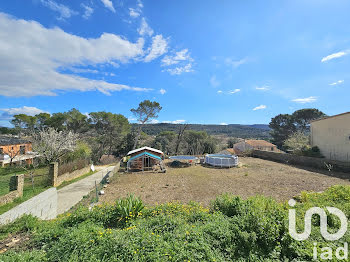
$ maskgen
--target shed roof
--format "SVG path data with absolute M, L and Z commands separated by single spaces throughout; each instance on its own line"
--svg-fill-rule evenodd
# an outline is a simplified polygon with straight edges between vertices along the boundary
M 260 146 L 265 147 L 275 147 L 277 146 L 267 141 L 263 140 L 245 140 L 246 143 L 254 147 Z
M 22 139 L 11 137 L 4 136 L 0 136 L 0 146 L 14 145 L 23 144 L 32 143 L 28 140 Z
M 155 152 L 161 154 L 165 154 L 161 151 L 150 147 L 144 146 L 146 147 L 139 148 L 128 152 L 127 155 L 133 154 L 140 151 L 146 150 Z

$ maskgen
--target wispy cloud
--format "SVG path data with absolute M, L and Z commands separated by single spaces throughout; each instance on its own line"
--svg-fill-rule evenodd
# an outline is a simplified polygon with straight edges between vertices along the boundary
M 261 87 L 258 86 L 254 88 L 257 90 L 262 91 L 266 91 L 270 90 L 269 86 L 265 85 L 263 86 L 259 86 Z
M 160 92 L 163 96 L 166 92 L 166 90 L 165 89 L 160 89 L 159 93 Z
M 91 18 L 89 17 L 93 14 L 94 10 L 93 8 L 82 3 L 81 6 L 84 10 L 84 14 L 81 16 L 85 19 Z
M 345 81 L 343 80 L 339 80 L 335 82 L 334 82 L 328 85 L 334 86 L 335 85 L 341 84 Z
M 220 86 L 221 83 L 217 80 L 216 75 L 213 75 L 210 79 L 210 83 L 212 87 L 216 87 Z
M 223 122 L 221 123 L 219 124 L 221 125 L 229 125 L 227 123 Z
M 62 20 L 67 19 L 74 15 L 76 15 L 79 13 L 62 4 L 56 3 L 55 1 L 51 0 L 40 0 L 40 3 L 50 9 L 54 11 L 59 13 L 61 15 L 56 19 Z
M 162 66 L 168 66 L 172 65 L 177 64 L 182 61 L 193 61 L 193 60 L 190 55 L 188 51 L 188 49 L 183 49 L 183 50 L 176 52 L 175 55 L 169 55 L 165 56 L 162 60 Z
M 140 15 L 140 11 L 138 10 L 133 8 L 129 8 L 129 13 L 130 17 L 135 18 L 139 17 Z
M 164 39 L 162 35 L 157 35 L 152 38 L 152 44 L 149 50 L 149 52 L 147 56 L 144 59 L 145 62 L 149 62 L 162 55 L 167 52 L 168 48 L 168 43 L 167 39 Z
M 340 58 L 341 57 L 349 54 L 349 50 L 345 50 L 343 51 L 331 54 L 322 58 L 321 61 L 321 62 L 325 62 L 336 58 Z
M 262 105 L 258 106 L 254 108 L 253 107 L 253 111 L 266 109 L 268 107 L 265 105 Z
M 149 35 L 147 36 L 152 36 L 154 32 L 152 28 L 150 27 L 146 21 L 147 20 L 143 17 L 141 20 L 141 24 L 138 30 L 138 31 L 141 36 Z
M 241 89 L 235 89 L 233 90 L 228 92 L 229 94 L 233 94 L 237 93 L 241 91 Z
M 298 103 L 304 104 L 307 103 L 311 103 L 317 101 L 317 97 L 313 96 L 309 96 L 311 97 L 301 98 L 294 99 L 291 101 Z
M 101 0 L 102 4 L 103 3 L 106 8 L 107 8 L 111 11 L 115 13 L 116 12 L 114 7 L 113 4 L 112 0 Z
M 224 92 L 222 90 L 218 90 L 217 93 L 220 94 Z
M 225 60 L 225 64 L 228 66 L 230 66 L 234 68 L 240 67 L 239 66 L 244 64 L 248 62 L 247 58 L 244 58 L 239 60 L 235 60 L 231 58 L 226 58 Z
M 179 124 L 182 124 L 186 122 L 186 120 L 175 120 L 173 121 L 162 121 L 162 123 Z
M 162 63 L 161 66 L 166 67 L 167 67 L 174 65 L 178 65 L 175 67 L 162 70 L 168 72 L 173 75 L 179 75 L 183 73 L 191 72 L 195 71 L 192 68 L 192 63 L 194 60 L 190 55 L 188 49 L 183 49 L 179 51 L 172 54 L 174 55 L 167 55 L 162 59 Z
M 4 112 L 1 114 L 0 115 L 0 121 L 3 120 L 10 120 L 12 119 L 14 115 L 20 114 L 24 114 L 32 116 L 36 115 L 40 113 L 48 113 L 48 112 L 35 107 L 34 107 L 22 106 L 24 107 L 12 108 L 1 108 L 0 111 Z
M 192 68 L 192 64 L 188 63 L 190 64 L 188 64 L 184 66 L 172 68 L 169 68 L 162 71 L 164 71 L 168 72 L 172 75 L 179 75 L 183 73 L 193 72 L 194 70 Z

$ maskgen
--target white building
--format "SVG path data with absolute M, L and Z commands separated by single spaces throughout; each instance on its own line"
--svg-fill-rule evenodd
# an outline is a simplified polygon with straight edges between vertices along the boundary
M 346 161 L 350 161 L 350 112 L 345 113 L 316 120 L 311 122 L 311 146 L 318 146 L 323 156 L 331 160 Z

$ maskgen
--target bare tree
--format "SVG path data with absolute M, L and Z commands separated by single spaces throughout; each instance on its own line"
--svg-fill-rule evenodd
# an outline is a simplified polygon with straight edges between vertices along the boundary
M 180 125 L 179 130 L 177 137 L 175 148 L 175 155 L 177 155 L 179 150 L 179 147 L 183 138 L 184 133 L 187 128 L 188 128 L 188 124 L 184 124 L 186 125 Z
M 13 163 L 13 159 L 14 161 L 15 157 L 19 155 L 21 150 L 20 149 L 19 147 L 11 146 L 11 149 L 8 150 L 7 154 L 10 158 L 10 165 L 14 164 Z
M 33 134 L 34 142 L 33 147 L 34 151 L 38 153 L 42 157 L 44 158 L 47 163 L 56 162 L 62 157 L 69 152 L 74 151 L 78 137 L 78 135 L 70 131 L 58 131 L 53 128 L 49 128 L 40 132 Z

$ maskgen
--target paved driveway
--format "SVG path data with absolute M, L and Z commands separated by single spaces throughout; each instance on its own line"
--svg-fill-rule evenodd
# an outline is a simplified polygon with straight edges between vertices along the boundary
M 113 170 L 116 166 L 109 166 L 99 171 L 94 174 L 62 188 L 58 190 L 58 203 L 57 214 L 61 214 L 67 211 L 72 207 L 78 203 L 82 198 L 93 190 L 95 186 L 95 182 L 98 184 L 107 173 Z

